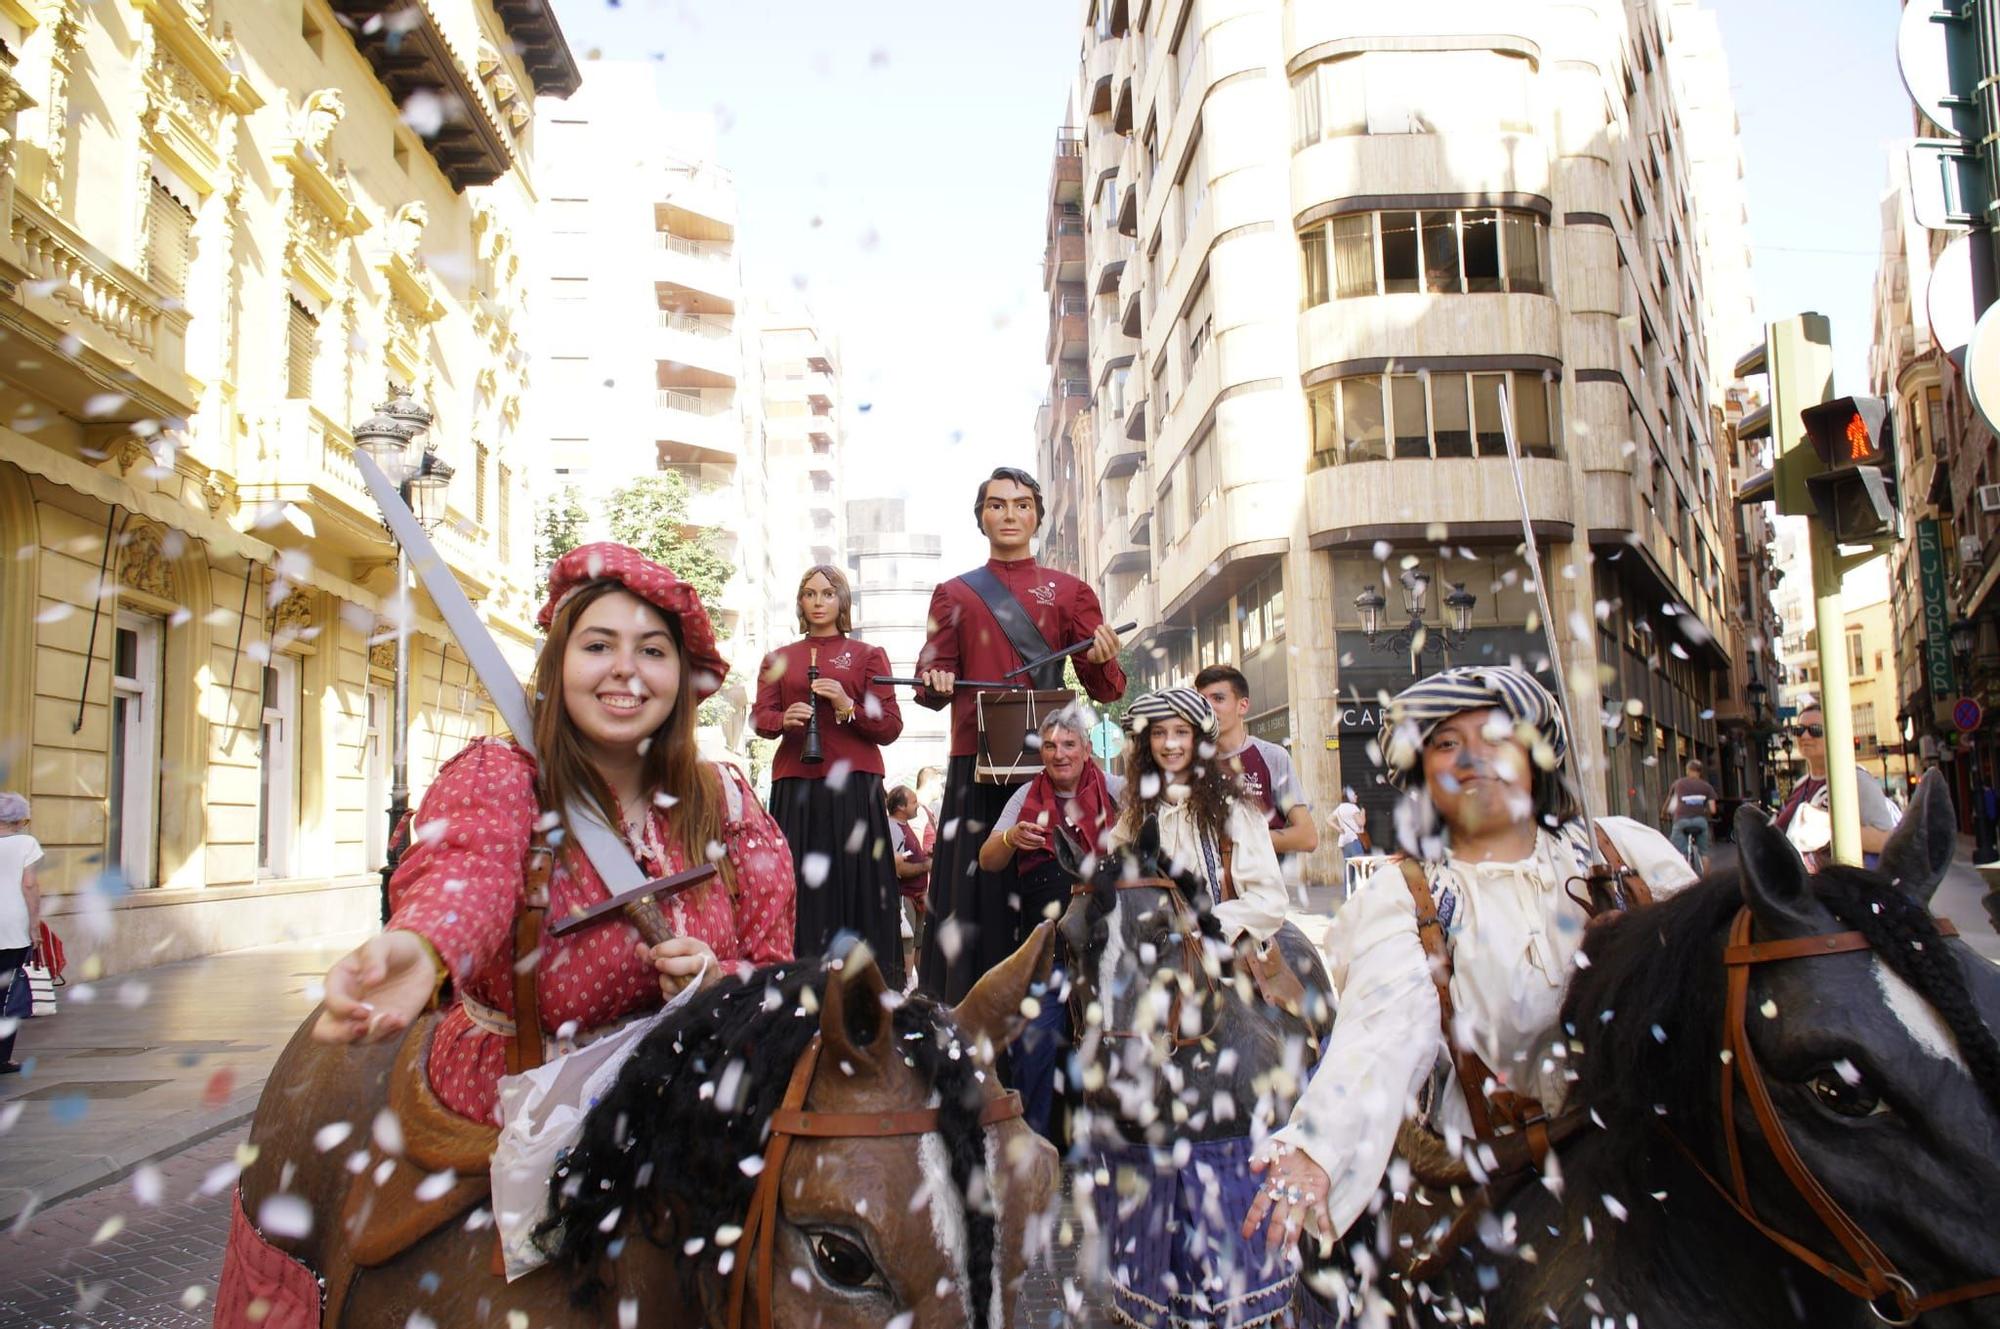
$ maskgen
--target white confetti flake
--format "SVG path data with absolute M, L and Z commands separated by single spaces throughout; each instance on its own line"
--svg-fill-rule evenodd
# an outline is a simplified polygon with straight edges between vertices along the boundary
M 266 1197 L 258 1206 L 257 1225 L 265 1234 L 293 1239 L 302 1239 L 311 1233 L 313 1226 L 313 1214 L 310 1206 L 303 1197 L 293 1193 L 278 1193 Z
M 800 861 L 800 878 L 807 887 L 816 888 L 824 883 L 829 873 L 831 864 L 830 856 L 820 851 L 808 851 Z
M 163 1191 L 163 1184 L 159 1170 L 151 1164 L 141 1164 L 135 1171 L 132 1178 L 132 1189 L 135 1198 L 140 1205 L 150 1207 L 159 1204 Z
M 123 1216 L 114 1214 L 102 1222 L 91 1239 L 89 1244 L 93 1246 L 99 1245 L 111 1239 L 125 1228 L 125 1220 Z

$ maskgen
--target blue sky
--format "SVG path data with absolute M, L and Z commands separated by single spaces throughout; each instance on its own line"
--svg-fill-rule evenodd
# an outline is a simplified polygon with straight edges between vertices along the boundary
M 849 498 L 903 492 L 919 500 L 917 522 L 945 535 L 948 565 L 975 562 L 980 546 L 968 513 L 975 480 L 997 462 L 1032 463 L 1034 413 L 1044 388 L 1045 305 L 1039 277 L 1050 150 L 1078 54 L 1081 6 L 1073 0 L 1013 0 L 983 7 L 915 0 L 622 0 L 556 0 L 576 55 L 657 60 L 663 99 L 674 110 L 714 110 L 721 118 L 720 155 L 739 181 L 741 246 L 752 283 L 800 292 L 841 340 L 848 379 Z M 1841 390 L 1861 391 L 1888 146 L 1909 133 L 1907 101 L 1894 66 L 1898 0 L 1718 0 L 1744 141 L 1758 315 L 1766 320 L 1813 307 L 1832 319 Z

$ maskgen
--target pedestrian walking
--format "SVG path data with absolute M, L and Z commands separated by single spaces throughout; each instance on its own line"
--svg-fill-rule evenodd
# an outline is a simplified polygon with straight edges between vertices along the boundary
M 1329 824 L 1337 839 L 1337 845 L 1341 860 L 1342 879 L 1344 883 L 1347 861 L 1359 854 L 1369 854 L 1373 852 L 1372 842 L 1366 826 L 1366 817 L 1351 786 L 1343 786 L 1341 801 L 1335 808 L 1329 819 Z
M 905 962 L 908 973 L 914 973 L 925 922 L 925 906 L 932 860 L 932 828 L 917 825 L 922 811 L 916 792 L 907 785 L 898 785 L 886 795 L 886 809 L 894 839 L 894 869 L 898 881 L 905 941 Z
M 40 921 L 40 895 L 36 865 L 45 856 L 37 840 L 26 832 L 32 818 L 30 800 L 16 792 L 0 792 L 0 1075 L 20 1073 L 22 1067 L 11 1059 L 19 1027 L 32 1011 L 32 997 L 26 969 Z
M 1670 822 L 1670 837 L 1675 846 L 1699 873 L 1709 860 L 1712 844 L 1712 819 L 1717 813 L 1718 792 L 1705 779 L 1704 764 L 1698 759 L 1690 758 L 1685 764 L 1684 775 L 1671 786 L 1662 813 Z
M 956 686 L 960 678 L 1003 682 L 1011 672 L 1042 654 L 1088 639 L 1088 652 L 1074 657 L 1077 674 L 1091 697 L 1104 703 L 1122 698 L 1126 680 L 1117 658 L 1119 640 L 1103 616 L 1096 592 L 1084 581 L 1034 562 L 1029 550 L 1046 513 L 1039 484 L 1026 471 L 1001 466 L 979 488 L 972 511 L 990 549 L 985 565 L 937 586 L 928 609 L 931 631 L 919 658 L 917 704 L 952 711 L 950 758 L 939 812 L 940 838 L 932 879 L 930 921 L 920 961 L 922 988 L 955 1004 L 986 971 L 1008 955 L 1021 918 L 1013 872 L 983 873 L 978 864 L 979 850 L 1013 791 L 1012 785 L 974 780 L 981 731 L 980 691 Z M 1037 688 L 1051 688 L 1062 678 L 1059 661 L 1029 681 Z
M 883 749 L 901 734 L 903 717 L 890 687 L 869 682 L 891 671 L 885 652 L 851 635 L 851 588 L 840 569 L 822 563 L 806 570 L 794 599 L 801 639 L 770 652 L 761 663 L 754 712 L 755 732 L 780 741 L 772 769 L 770 810 L 789 843 L 796 876 L 797 923 L 793 948 L 799 956 L 822 955 L 841 931 L 857 933 L 869 943 L 885 979 L 900 990 L 903 974 L 900 898 L 883 788 Z
M 1281 745 L 1249 734 L 1246 723 L 1252 704 L 1247 679 L 1239 670 L 1225 664 L 1202 669 L 1194 678 L 1194 688 L 1208 700 L 1217 718 L 1217 760 L 1235 779 L 1240 789 L 1265 811 L 1273 847 L 1278 854 L 1287 882 L 1297 886 L 1304 857 L 1318 849 L 1318 830 L 1289 751 Z
M 1817 871 L 1829 862 L 1832 831 L 1826 776 L 1828 768 L 1823 710 L 1818 702 L 1806 702 L 1798 712 L 1792 726 L 1798 749 L 1808 768 L 1808 775 L 1796 783 L 1774 823 L 1786 834 L 1805 859 L 1809 871 Z M 1878 779 L 1862 765 L 1854 765 L 1860 817 L 1860 846 L 1865 866 L 1872 868 L 1878 863 L 1881 848 L 1901 819 L 1887 798 Z

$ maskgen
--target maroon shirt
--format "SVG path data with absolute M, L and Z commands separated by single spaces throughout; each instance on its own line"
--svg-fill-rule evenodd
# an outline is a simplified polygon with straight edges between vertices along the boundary
M 929 636 L 917 662 L 917 672 L 946 669 L 959 678 L 994 681 L 1024 663 L 983 601 L 960 577 L 938 584 L 928 610 Z M 1013 561 L 988 560 L 987 565 L 1018 600 L 1053 651 L 1090 637 L 1105 619 L 1097 595 L 1084 581 L 1024 558 Z M 949 698 L 918 690 L 914 700 L 931 710 L 951 706 L 953 718 L 950 754 L 953 758 L 977 754 L 976 691 L 960 688 Z M 1088 695 L 1101 702 L 1116 701 L 1124 694 L 1127 679 L 1116 659 L 1098 666 L 1080 654 L 1072 658 Z
M 771 778 L 824 779 L 840 761 L 851 771 L 883 775 L 882 747 L 897 740 L 903 724 L 897 699 L 889 686 L 870 684 L 870 676 L 892 673 L 885 652 L 851 636 L 805 638 L 768 653 L 761 665 L 753 718 L 757 734 L 780 740 Z M 819 729 L 824 760 L 819 766 L 801 764 L 806 729 L 784 730 L 783 713 L 789 706 L 812 698 L 808 672 L 815 647 L 820 678 L 839 682 L 856 707 L 848 724 L 838 723 L 832 702 L 819 701 Z
M 1267 814 L 1267 824 L 1272 831 L 1284 830 L 1288 824 L 1287 816 L 1277 808 L 1273 790 L 1273 776 L 1266 761 L 1254 743 L 1247 743 L 1240 752 L 1227 759 L 1236 769 L 1239 785 Z

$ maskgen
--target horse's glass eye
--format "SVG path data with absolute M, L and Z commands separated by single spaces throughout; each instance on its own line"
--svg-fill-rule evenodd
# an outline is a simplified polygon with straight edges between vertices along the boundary
M 849 1288 L 861 1288 L 872 1282 L 875 1276 L 874 1264 L 862 1248 L 848 1239 L 832 1233 L 819 1233 L 813 1239 L 812 1248 L 814 1259 L 822 1275 L 836 1285 Z
M 1842 1117 L 1861 1118 L 1885 1114 L 1890 1110 L 1866 1079 L 1855 1072 L 1844 1074 L 1839 1069 L 1829 1066 L 1817 1071 L 1808 1082 L 1816 1101 L 1827 1110 Z

